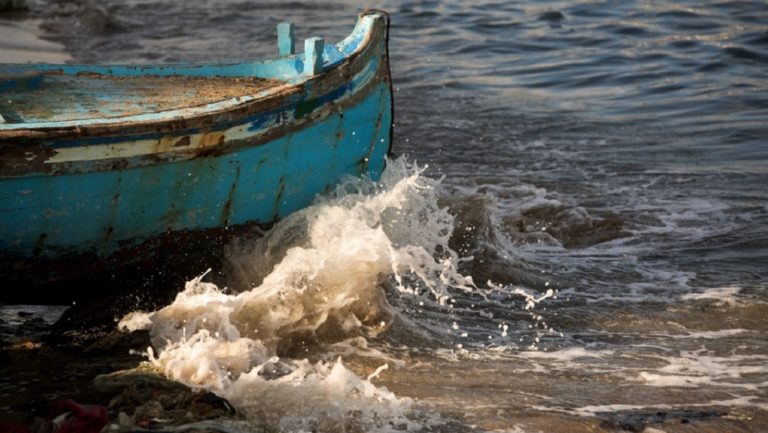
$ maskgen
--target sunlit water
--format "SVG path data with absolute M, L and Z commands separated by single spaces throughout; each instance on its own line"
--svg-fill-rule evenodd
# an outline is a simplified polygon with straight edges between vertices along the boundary
M 124 326 L 150 328 L 157 350 L 147 357 L 172 378 L 219 392 L 250 417 L 290 431 L 399 431 L 432 428 L 444 431 L 587 431 L 591 428 L 670 431 L 670 420 L 722 424 L 712 431 L 762 431 L 768 422 L 768 73 L 768 6 L 761 2 L 391 2 L 376 3 L 392 13 L 392 63 L 396 92 L 395 152 L 407 156 L 390 164 L 381 183 L 351 179 L 331 195 L 279 224 L 261 240 L 243 239 L 230 246 L 227 261 L 233 279 L 254 289 L 235 295 L 199 280 L 191 281 L 171 306 L 126 317 Z M 199 0 L 184 2 L 120 1 L 45 3 L 45 28 L 66 46 L 76 61 L 133 62 L 209 61 L 267 56 L 274 52 L 274 24 L 287 18 L 296 21 L 298 37 L 320 35 L 334 41 L 350 30 L 360 6 L 353 2 L 257 3 Z

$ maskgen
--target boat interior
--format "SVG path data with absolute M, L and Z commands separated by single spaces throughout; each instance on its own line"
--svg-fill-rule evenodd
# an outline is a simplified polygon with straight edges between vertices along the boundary
M 153 111 L 173 110 L 204 105 L 245 95 L 253 95 L 279 83 L 281 81 L 251 77 L 234 77 L 146 76 L 120 76 L 85 73 L 71 75 L 52 71 L 24 77 L 26 84 L 3 92 L 0 101 L 0 113 L 7 124 L 68 121 L 95 118 L 112 118 L 136 115 Z
M 92 65 L 20 64 L 0 65 L 0 131 L 21 128 L 39 128 L 81 124 L 170 118 L 225 108 L 259 97 L 265 96 L 282 84 L 297 84 L 333 67 L 362 47 L 366 40 L 365 36 L 372 28 L 373 17 L 366 15 L 360 17 L 352 33 L 339 43 L 326 45 L 321 38 L 311 38 L 304 41 L 304 52 L 296 54 L 292 23 L 281 23 L 278 27 L 278 56 L 273 60 L 227 64 L 141 65 Z

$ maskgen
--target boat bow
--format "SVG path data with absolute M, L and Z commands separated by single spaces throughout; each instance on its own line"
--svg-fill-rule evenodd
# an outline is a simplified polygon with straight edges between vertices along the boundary
M 196 273 L 215 260 L 223 245 L 236 233 L 242 233 L 254 226 L 266 226 L 307 204 L 347 175 L 379 177 L 392 140 L 392 95 L 387 44 L 388 16 L 375 10 L 361 14 L 352 33 L 338 44 L 325 44 L 316 37 L 305 41 L 305 53 L 293 53 L 291 31 L 279 29 L 280 57 L 269 61 L 216 65 L 131 66 L 121 65 L 7 65 L 0 67 L 0 95 L 5 102 L 0 108 L 0 217 L 0 277 L 17 287 L 37 286 L 79 276 L 107 275 L 110 282 L 140 270 L 151 274 L 158 267 L 177 262 Z M 189 277 L 189 269 L 176 274 Z

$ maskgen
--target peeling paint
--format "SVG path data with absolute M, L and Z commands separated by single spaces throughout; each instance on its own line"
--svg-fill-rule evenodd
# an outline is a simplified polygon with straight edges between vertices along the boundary
M 385 19 L 378 15 L 366 15 L 350 37 L 336 47 L 338 54 L 324 52 L 323 73 L 263 93 L 155 116 L 139 115 L 84 124 L 59 123 L 38 128 L 0 127 L 0 192 L 13 190 L 14 194 L 0 194 L 0 269 L 12 255 L 16 264 L 31 256 L 53 260 L 59 255 L 93 261 L 93 256 L 109 258 L 115 263 L 124 262 L 130 255 L 177 235 L 191 236 L 229 226 L 240 227 L 269 224 L 291 211 L 307 205 L 315 195 L 332 187 L 344 175 L 365 175 L 371 166 L 357 163 L 374 155 L 382 160 L 375 166 L 383 168 L 383 156 L 389 151 L 391 132 L 382 125 L 391 109 L 390 79 L 387 64 Z M 167 67 L 144 67 L 80 70 L 76 66 L 60 65 L 61 73 L 91 72 L 105 74 L 145 70 L 160 74 L 172 70 Z M 69 268 L 50 265 L 64 275 Z M 354 45 L 361 48 L 348 51 Z
M 197 148 L 203 148 L 215 146 L 219 145 L 223 145 L 226 139 L 225 133 L 216 131 L 214 132 L 210 132 L 200 135 L 198 141 Z

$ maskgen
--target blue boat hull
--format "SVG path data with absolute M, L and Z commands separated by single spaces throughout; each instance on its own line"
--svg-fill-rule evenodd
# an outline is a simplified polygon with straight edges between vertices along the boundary
M 382 172 L 392 139 L 392 97 L 386 41 L 386 18 L 378 13 L 361 17 L 365 22 L 356 51 L 324 72 L 288 85 L 228 109 L 208 104 L 207 109 L 178 114 L 165 120 L 152 113 L 125 125 L 98 119 L 90 124 L 68 120 L 55 124 L 39 122 L 44 127 L 0 129 L 0 258 L 0 278 L 17 289 L 55 285 L 61 282 L 108 281 L 139 273 L 151 276 L 159 272 L 183 279 L 205 269 L 193 268 L 212 258 L 231 237 L 254 226 L 265 226 L 309 204 L 317 194 L 331 189 L 346 175 L 378 177 Z M 182 263 L 191 269 L 169 272 L 174 263 Z M 15 298 L 13 290 L 3 290 L 3 298 Z M 293 56 L 298 71 L 306 60 Z M 58 299 L 48 288 L 40 292 Z M 178 259 L 197 256 L 203 259 Z

